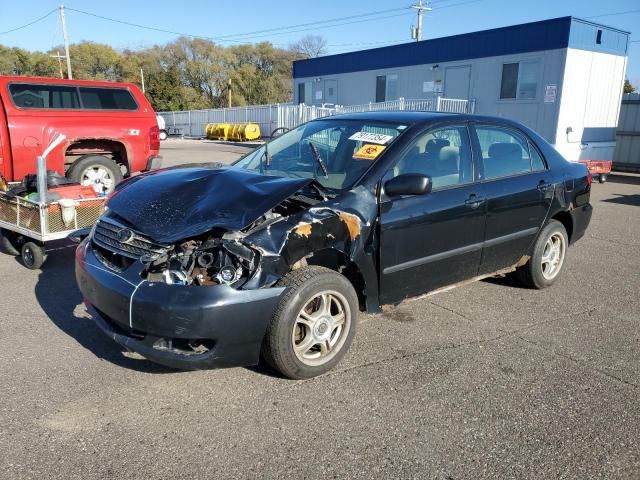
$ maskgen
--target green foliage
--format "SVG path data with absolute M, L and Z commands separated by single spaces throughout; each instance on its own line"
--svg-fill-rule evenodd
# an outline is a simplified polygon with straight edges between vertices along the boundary
M 625 79 L 623 87 L 623 93 L 627 94 L 632 93 L 633 93 L 637 90 L 636 89 L 631 83 L 628 79 Z
M 146 94 L 157 111 L 221 107 L 228 106 L 230 80 L 232 106 L 284 102 L 291 100 L 291 75 L 292 61 L 301 58 L 300 52 L 276 48 L 271 43 L 247 44 L 225 47 L 206 40 L 181 37 L 168 44 L 136 51 L 130 50 L 117 51 L 107 45 L 90 42 L 83 42 L 69 46 L 74 78 L 129 82 L 141 85 L 141 68 L 144 73 Z M 0 45 L 0 75 L 57 77 L 61 74 L 59 61 L 54 55 L 65 52 L 63 48 L 57 47 L 48 52 L 31 52 L 17 48 L 8 48 Z M 63 60 L 62 71 L 66 76 L 66 65 Z

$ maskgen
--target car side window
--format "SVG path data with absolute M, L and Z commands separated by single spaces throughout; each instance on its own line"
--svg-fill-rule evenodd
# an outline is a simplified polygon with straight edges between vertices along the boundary
M 541 171 L 546 169 L 545 163 L 541 155 L 536 147 L 529 141 L 529 150 L 531 157 L 531 166 L 533 171 Z
M 528 142 L 519 134 L 512 130 L 505 128 L 489 126 L 476 126 L 476 131 L 481 150 L 485 179 L 492 179 L 516 175 L 531 172 L 531 161 Z
M 468 131 L 465 126 L 448 126 L 427 131 L 426 133 L 419 135 L 407 152 L 400 158 L 393 171 L 394 176 L 405 174 L 422 174 L 431 177 L 433 190 L 445 188 L 472 182 L 473 178 L 473 166 Z

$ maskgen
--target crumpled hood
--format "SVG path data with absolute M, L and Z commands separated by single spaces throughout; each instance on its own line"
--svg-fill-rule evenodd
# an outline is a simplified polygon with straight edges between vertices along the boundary
M 295 179 L 262 175 L 234 168 L 224 168 L 203 165 L 160 170 L 133 177 L 120 186 L 106 204 L 109 210 L 128 223 L 137 231 L 160 243 L 168 244 L 202 234 L 214 228 L 236 231 L 248 226 L 262 215 L 314 180 L 308 179 Z

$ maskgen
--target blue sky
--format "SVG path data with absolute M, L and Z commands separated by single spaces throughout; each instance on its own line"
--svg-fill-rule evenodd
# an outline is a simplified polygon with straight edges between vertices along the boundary
M 103 1 L 70 0 L 65 6 L 94 14 L 166 30 L 208 37 L 227 37 L 219 43 L 232 44 L 241 41 L 267 41 L 284 46 L 308 33 L 323 35 L 328 41 L 330 52 L 334 53 L 408 41 L 410 27 L 415 21 L 415 12 L 401 9 L 411 4 L 411 0 L 371 0 L 364 2 L 331 0 L 304 2 L 294 0 L 237 2 L 193 0 L 174 1 L 158 0 L 154 2 L 117 0 Z M 433 11 L 426 15 L 424 26 L 425 39 L 568 15 L 586 18 L 631 32 L 632 40 L 640 40 L 640 2 L 636 0 L 611 0 L 604 2 L 589 0 L 432 0 Z M 175 34 L 158 32 L 112 22 L 67 9 L 67 19 L 70 42 L 88 40 L 109 44 L 118 49 L 127 48 L 135 49 L 168 42 L 175 38 Z M 0 44 L 36 50 L 47 50 L 63 41 L 57 14 L 52 14 L 40 22 L 17 31 L 0 35 Z M 59 7 L 60 0 L 29 0 L 27 9 L 25 3 L 5 0 L 0 8 L 0 33 L 24 25 Z M 640 86 L 640 42 L 630 44 L 628 76 L 636 86 Z M 237 34 L 286 26 L 312 23 L 337 18 L 344 20 L 293 28 L 286 31 L 274 31 L 242 36 Z M 384 11 L 366 18 L 346 18 L 351 16 Z

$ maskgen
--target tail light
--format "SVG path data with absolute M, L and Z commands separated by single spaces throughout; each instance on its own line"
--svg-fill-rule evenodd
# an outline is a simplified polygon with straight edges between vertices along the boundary
M 150 149 L 153 150 L 159 150 L 160 148 L 160 142 L 159 135 L 160 131 L 158 126 L 152 126 L 149 131 L 149 135 Z
M 592 182 L 592 176 L 590 172 L 588 172 L 587 175 L 587 185 L 590 186 L 591 186 Z

